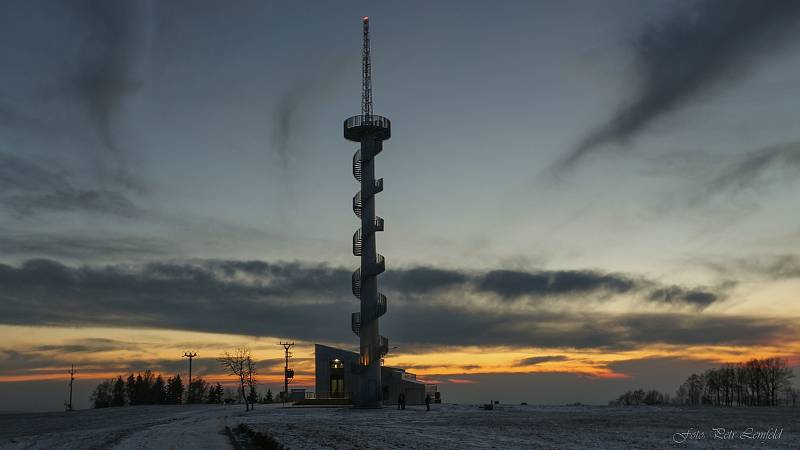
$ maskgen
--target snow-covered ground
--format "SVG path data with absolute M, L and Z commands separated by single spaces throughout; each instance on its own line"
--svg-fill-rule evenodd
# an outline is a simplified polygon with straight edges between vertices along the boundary
M 227 420 L 236 423 L 239 415 L 244 414 L 243 406 L 201 405 L 170 406 L 140 406 L 77 411 L 70 413 L 28 413 L 0 415 L 0 449 L 185 449 L 225 449 L 232 448 L 228 437 L 222 433 Z
M 246 414 L 241 405 L 223 406 L 146 406 L 60 413 L 0 415 L 0 449 L 233 449 L 224 431 L 225 426 L 236 427 L 240 422 L 272 436 L 290 449 L 346 448 L 417 449 L 427 448 L 458 449 L 483 448 L 608 448 L 612 449 L 629 448 L 651 449 L 664 448 L 771 448 L 800 449 L 800 409 L 640 407 L 623 408 L 580 406 L 504 406 L 494 411 L 483 411 L 472 405 L 433 405 L 433 411 L 428 412 L 422 407 L 410 407 L 403 412 L 395 409 L 361 410 L 342 408 L 314 408 L 259 405 L 255 411 Z M 741 439 L 749 427 L 755 432 L 783 428 L 779 439 Z M 725 440 L 715 438 L 715 427 L 736 432 Z
M 773 448 L 800 449 L 800 409 L 639 407 L 623 408 L 579 406 L 501 406 L 499 410 L 486 411 L 468 405 L 434 405 L 433 411 L 428 412 L 422 407 L 411 407 L 404 411 L 389 409 L 367 411 L 338 409 L 334 410 L 292 408 L 277 414 L 259 414 L 243 418 L 255 430 L 269 433 L 284 445 L 294 449 L 344 448 L 418 449 L 525 448 L 556 448 L 561 449 L 600 448 L 619 449 L 632 448 L 649 449 L 679 447 L 690 448 Z M 784 429 L 780 439 L 765 441 L 739 438 L 726 440 L 714 439 L 714 428 L 724 428 L 740 432 L 750 427 L 755 430 Z M 688 439 L 680 445 L 673 440 L 683 441 L 683 437 L 675 433 L 704 430 L 705 439 Z

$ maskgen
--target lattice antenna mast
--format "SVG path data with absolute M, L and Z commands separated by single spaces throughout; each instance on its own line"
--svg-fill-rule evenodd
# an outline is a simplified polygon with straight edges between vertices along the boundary
M 369 38 L 369 17 L 365 15 L 362 19 L 363 25 L 363 37 L 362 60 L 362 115 L 365 123 L 371 122 L 372 118 L 373 108 L 371 74 L 370 43 Z

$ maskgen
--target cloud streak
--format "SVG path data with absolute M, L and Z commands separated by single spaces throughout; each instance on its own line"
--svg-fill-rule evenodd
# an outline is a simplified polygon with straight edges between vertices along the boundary
M 301 120 L 300 113 L 304 112 L 305 103 L 312 99 L 317 100 L 332 90 L 333 87 L 343 73 L 346 61 L 341 57 L 332 61 L 310 70 L 315 75 L 305 78 L 299 78 L 279 95 L 273 114 L 272 141 L 273 149 L 278 155 L 283 169 L 288 168 L 292 152 L 292 140 L 297 136 L 301 129 Z
M 536 365 L 548 362 L 557 362 L 566 361 L 569 359 L 563 355 L 545 355 L 543 356 L 538 356 L 526 358 L 519 360 L 516 364 L 516 366 L 527 366 Z
M 49 169 L 39 164 L 13 155 L 0 153 L 0 205 L 20 217 L 32 216 L 42 212 L 61 212 L 74 211 L 88 213 L 98 213 L 127 218 L 137 216 L 140 211 L 125 191 L 114 189 L 81 188 L 75 185 L 66 171 Z
M 650 25 L 634 38 L 632 46 L 640 84 L 632 99 L 602 125 L 586 134 L 559 164 L 561 170 L 569 169 L 605 145 L 624 143 L 639 134 L 658 118 L 681 108 L 712 89 L 740 76 L 756 65 L 761 56 L 777 51 L 786 41 L 788 33 L 800 20 L 800 3 L 790 0 L 769 0 L 758 2 L 746 0 L 705 0 L 688 4 L 682 3 L 679 10 L 665 20 Z
M 120 110 L 125 98 L 139 88 L 140 82 L 135 81 L 135 65 L 140 49 L 137 18 L 141 11 L 137 3 L 119 2 L 109 2 L 101 0 L 88 0 L 76 5 L 76 12 L 88 27 L 89 35 L 85 41 L 79 57 L 78 73 L 72 81 L 74 92 L 79 100 L 83 103 L 105 146 L 115 152 L 119 152 L 118 145 L 114 137 L 113 120 Z
M 706 196 L 724 192 L 739 192 L 756 186 L 761 182 L 766 182 L 769 176 L 769 172 L 778 169 L 796 171 L 800 168 L 800 141 L 791 141 L 759 149 L 744 155 L 730 167 L 709 182 L 706 192 Z

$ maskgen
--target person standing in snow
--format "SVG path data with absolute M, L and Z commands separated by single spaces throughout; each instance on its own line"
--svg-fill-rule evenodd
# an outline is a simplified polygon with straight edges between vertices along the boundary
M 425 402 L 427 410 L 428 411 L 430 411 L 431 398 L 429 394 L 427 396 L 426 394 Z

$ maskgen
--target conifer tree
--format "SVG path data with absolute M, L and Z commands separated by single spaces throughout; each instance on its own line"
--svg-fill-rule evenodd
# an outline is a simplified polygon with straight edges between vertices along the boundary
M 206 403 L 210 404 L 214 404 L 219 402 L 219 399 L 218 392 L 215 385 L 208 388 L 208 394 L 207 396 Z
M 175 377 L 170 377 L 167 381 L 166 402 L 170 404 L 181 404 L 184 390 L 183 384 L 180 375 L 177 373 Z
M 135 379 L 133 374 L 131 373 L 127 379 L 126 386 L 126 393 L 128 400 L 128 405 L 136 405 L 136 394 Z
M 202 403 L 208 389 L 207 383 L 200 377 L 195 377 L 191 382 L 189 387 L 188 385 L 187 396 L 187 403 Z
M 119 376 L 114 383 L 112 390 L 111 405 L 116 407 L 125 405 L 125 384 L 121 376 Z
M 112 380 L 106 380 L 97 385 L 97 386 L 90 396 L 90 400 L 94 408 L 105 408 L 111 406 L 112 392 Z
M 155 379 L 151 388 L 151 396 L 154 404 L 161 404 L 165 403 L 165 392 L 166 386 L 163 377 L 159 374 Z
M 268 390 L 265 399 L 264 398 L 265 403 L 273 403 L 273 395 L 271 391 L 272 390 L 268 388 Z

